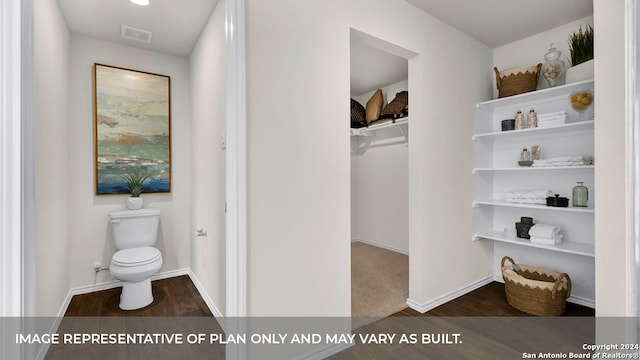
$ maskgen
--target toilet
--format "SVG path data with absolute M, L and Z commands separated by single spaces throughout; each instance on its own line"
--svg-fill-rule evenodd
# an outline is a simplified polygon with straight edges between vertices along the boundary
M 109 269 L 113 277 L 122 282 L 122 290 L 119 307 L 123 310 L 133 310 L 143 308 L 153 302 L 150 277 L 159 271 L 163 263 L 162 256 L 159 250 L 154 247 L 157 237 L 159 225 L 160 209 L 140 209 L 138 210 L 126 210 L 109 212 L 109 220 L 111 225 L 113 240 L 117 251 L 113 256 Z

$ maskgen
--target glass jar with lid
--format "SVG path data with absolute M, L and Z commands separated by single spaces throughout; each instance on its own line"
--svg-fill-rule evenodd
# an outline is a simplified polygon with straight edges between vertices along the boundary
M 542 67 L 542 74 L 546 80 L 549 87 L 552 87 L 564 84 L 565 66 L 564 60 L 560 60 L 561 52 L 554 47 L 552 42 L 548 51 L 544 56 L 545 62 Z

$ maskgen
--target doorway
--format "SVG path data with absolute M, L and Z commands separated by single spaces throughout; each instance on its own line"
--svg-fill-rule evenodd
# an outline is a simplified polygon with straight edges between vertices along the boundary
M 387 316 L 405 308 L 409 292 L 409 229 L 408 174 L 409 118 L 405 110 L 392 115 L 388 114 L 394 106 L 388 104 L 401 102 L 408 92 L 409 70 L 407 58 L 400 56 L 393 50 L 395 46 L 358 31 L 351 30 L 351 98 L 366 110 L 369 126 L 351 129 L 351 257 L 352 317 L 370 317 Z M 380 91 L 382 95 L 381 106 L 373 105 L 380 102 Z

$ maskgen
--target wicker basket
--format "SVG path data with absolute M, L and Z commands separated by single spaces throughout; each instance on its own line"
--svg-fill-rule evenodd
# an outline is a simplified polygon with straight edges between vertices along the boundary
M 519 67 L 501 71 L 494 67 L 494 70 L 496 74 L 496 83 L 500 98 L 511 96 L 536 90 L 542 64 L 540 63 L 536 66 Z
M 550 270 L 544 268 L 521 264 L 516 265 L 512 258 L 506 256 L 502 258 L 501 266 L 503 278 L 505 282 L 505 289 L 508 303 L 515 308 L 532 315 L 543 316 L 558 316 L 564 313 L 566 305 L 566 299 L 570 296 L 571 290 L 571 281 L 569 275 L 565 273 L 560 273 Z M 506 260 L 510 261 L 512 265 L 505 265 Z

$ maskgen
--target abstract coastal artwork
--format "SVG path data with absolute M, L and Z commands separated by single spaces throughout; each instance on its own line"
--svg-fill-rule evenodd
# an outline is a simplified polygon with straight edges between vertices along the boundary
M 97 195 L 128 194 L 129 188 L 122 176 L 135 169 L 152 175 L 144 185 L 143 193 L 166 193 L 171 191 L 171 135 L 170 76 L 161 75 L 95 63 L 94 68 L 95 173 Z

